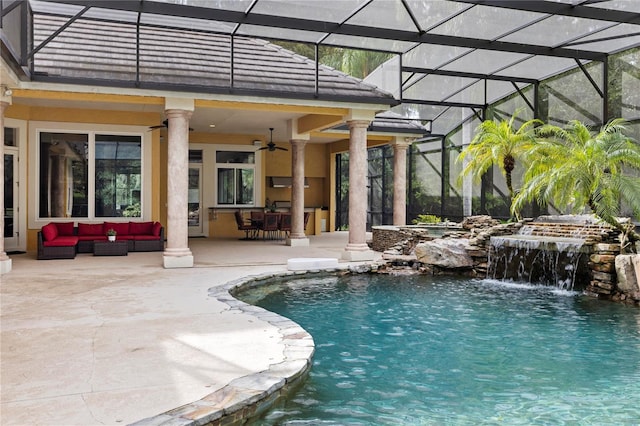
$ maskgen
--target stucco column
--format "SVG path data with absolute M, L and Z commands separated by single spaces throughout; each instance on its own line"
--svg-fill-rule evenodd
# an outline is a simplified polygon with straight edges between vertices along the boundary
M 193 111 L 175 109 L 170 109 L 165 111 L 168 121 L 168 144 L 167 187 L 167 245 L 163 255 L 164 268 L 193 267 L 194 262 L 192 253 L 188 246 L 188 155 L 188 144 L 189 120 Z
M 397 139 L 393 145 L 394 153 L 393 186 L 393 224 L 397 226 L 401 226 L 406 224 L 406 186 L 407 150 L 410 144 L 408 141 Z
M 360 261 L 373 260 L 374 254 L 366 243 L 367 196 L 367 128 L 370 122 L 366 120 L 352 120 L 347 122 L 350 132 L 349 155 L 349 241 L 343 253 L 343 259 L 351 261 Z
M 12 268 L 12 261 L 5 251 L 4 240 L 4 214 L 5 210 L 4 199 L 4 184 L 5 186 L 4 178 L 5 174 L 4 169 L 4 113 L 6 108 L 9 104 L 8 102 L 0 101 L 0 275 L 10 272 Z
M 289 237 L 285 243 L 290 246 L 309 246 L 309 241 L 304 232 L 304 178 L 305 170 L 304 163 L 305 159 L 304 152 L 306 140 L 290 139 L 292 150 L 291 154 L 292 158 L 292 181 L 291 204 L 292 221 L 291 226 L 292 228 Z

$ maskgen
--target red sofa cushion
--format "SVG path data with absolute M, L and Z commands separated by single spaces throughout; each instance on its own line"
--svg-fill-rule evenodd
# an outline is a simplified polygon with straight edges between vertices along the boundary
M 153 231 L 153 222 L 129 222 L 129 233 L 132 235 L 152 235 Z
M 57 229 L 59 237 L 60 236 L 73 236 L 74 234 L 74 223 L 72 222 L 53 222 L 55 225 Z
M 50 223 L 42 227 L 41 231 L 45 242 L 53 240 L 58 236 L 58 231 L 57 227 L 54 223 Z
M 152 231 L 152 235 L 156 237 L 159 237 L 161 232 L 162 226 L 163 225 L 159 222 L 155 222 L 153 225 Z
M 127 222 L 121 223 L 109 222 L 105 222 L 103 226 L 103 234 L 107 234 L 105 233 L 110 229 L 114 229 L 116 232 L 118 237 L 119 236 L 130 235 L 129 227 L 129 223 Z
M 78 237 L 74 236 L 59 236 L 52 241 L 44 241 L 42 246 L 49 247 L 60 247 L 75 246 L 78 242 Z
M 90 224 L 78 223 L 78 236 L 101 236 L 106 234 L 106 232 L 103 232 L 103 223 L 97 224 Z

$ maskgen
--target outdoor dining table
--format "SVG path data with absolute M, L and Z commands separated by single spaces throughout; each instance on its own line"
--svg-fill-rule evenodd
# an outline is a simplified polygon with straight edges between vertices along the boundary
M 285 236 L 287 236 L 291 229 L 291 212 L 251 212 L 250 220 L 252 225 L 256 227 L 258 232 L 262 231 L 262 239 L 281 239 Z
M 264 212 L 256 212 L 252 211 L 250 215 L 250 220 L 252 225 L 256 226 L 259 230 L 261 230 L 264 222 Z
M 263 232 L 263 239 L 275 239 L 279 238 L 279 237 L 280 212 L 265 212 L 264 217 L 262 225 L 259 229 Z

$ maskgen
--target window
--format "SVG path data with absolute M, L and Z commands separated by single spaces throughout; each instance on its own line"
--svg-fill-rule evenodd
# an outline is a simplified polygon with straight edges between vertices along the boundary
M 141 217 L 142 159 L 141 136 L 77 133 L 63 133 L 41 132 L 39 147 L 39 218 L 50 218 Z
M 198 150 L 190 149 L 188 152 L 188 159 L 189 163 L 199 163 L 199 164 L 203 163 L 203 150 Z
M 5 127 L 4 130 L 4 145 L 7 146 L 13 147 L 17 146 L 17 129 L 9 127 Z
M 141 181 L 141 142 L 139 137 L 132 136 L 96 135 L 95 142 L 95 217 L 141 217 L 140 205 Z
M 251 151 L 216 151 L 217 200 L 217 205 L 234 206 L 250 206 L 254 205 L 255 195 L 255 187 L 254 183 L 255 173 L 255 153 Z

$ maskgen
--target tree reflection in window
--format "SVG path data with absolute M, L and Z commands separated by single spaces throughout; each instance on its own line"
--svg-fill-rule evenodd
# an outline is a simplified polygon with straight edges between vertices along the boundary
M 38 211 L 41 218 L 89 217 L 141 217 L 141 136 L 115 135 L 96 135 L 94 140 L 91 135 L 79 133 L 64 133 L 42 132 L 40 136 L 40 142 Z M 90 193 L 89 188 L 93 183 L 96 192 Z M 89 153 L 92 146 L 95 154 L 91 157 Z M 93 213 L 89 210 L 93 205 Z M 92 164 L 90 158 L 94 158 Z
M 40 133 L 39 198 L 39 217 L 87 217 L 88 195 L 88 134 L 58 133 L 47 133 Z
M 114 217 L 119 216 L 140 217 L 141 171 L 141 150 L 140 137 L 136 136 L 110 135 L 96 135 L 95 148 L 95 179 L 96 183 L 95 200 L 95 217 Z
M 217 203 L 220 205 L 254 205 L 254 200 L 255 186 L 254 182 L 255 170 L 255 153 L 248 151 L 216 151 L 216 157 L 217 179 Z

